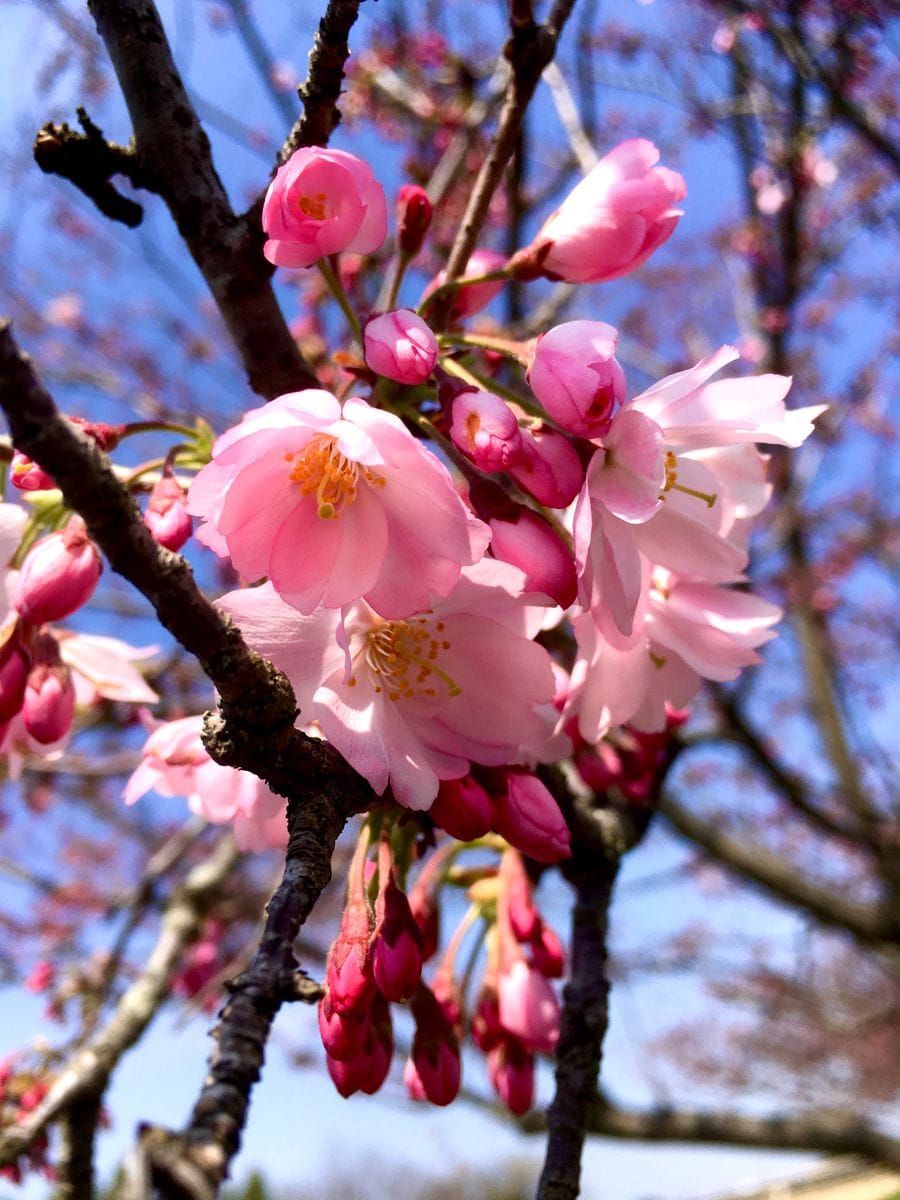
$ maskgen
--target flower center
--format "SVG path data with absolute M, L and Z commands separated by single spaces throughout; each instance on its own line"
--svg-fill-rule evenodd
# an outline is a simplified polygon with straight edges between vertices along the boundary
M 461 689 L 449 674 L 437 665 L 440 652 L 450 649 L 450 641 L 442 637 L 444 624 L 438 620 L 432 629 L 426 617 L 415 617 L 408 620 L 385 621 L 376 626 L 367 634 L 364 654 L 366 663 L 377 680 L 375 688 L 376 693 L 386 690 L 391 701 L 416 697 L 432 698 L 438 695 L 437 683 L 443 684 L 448 699 L 460 695 Z M 351 676 L 350 684 L 356 682 Z
M 666 451 L 664 460 L 665 474 L 664 493 L 670 490 L 680 491 L 684 494 L 703 500 L 709 508 L 713 507 L 717 499 L 717 493 L 705 493 L 677 483 L 677 457 L 672 451 Z M 665 499 L 664 494 L 660 494 L 660 499 Z
M 375 486 L 385 486 L 383 477 L 349 459 L 338 450 L 335 437 L 319 433 L 312 439 L 301 453 L 285 453 L 285 461 L 293 464 L 289 478 L 298 485 L 303 496 L 315 493 L 319 518 L 336 519 L 344 507 L 355 502 L 360 473 L 365 481 Z
M 314 196 L 302 195 L 297 202 L 300 209 L 306 216 L 314 220 L 323 221 L 327 219 L 327 203 L 325 194 L 321 192 Z

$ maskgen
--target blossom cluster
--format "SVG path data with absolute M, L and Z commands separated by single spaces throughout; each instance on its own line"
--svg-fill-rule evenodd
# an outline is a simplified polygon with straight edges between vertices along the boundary
M 299 729 L 328 740 L 383 800 L 366 822 L 350 874 L 341 928 L 329 957 L 319 1022 L 331 1075 L 342 1095 L 380 1088 L 393 1056 L 391 1005 L 408 1004 L 417 1030 L 404 1076 L 411 1095 L 447 1104 L 459 1090 L 461 1036 L 486 1053 L 491 1081 L 510 1110 L 523 1113 L 533 1100 L 535 1055 L 553 1051 L 560 1012 L 551 983 L 564 970 L 561 946 L 537 913 L 521 855 L 551 864 L 569 855 L 569 833 L 542 768 L 570 759 L 587 785 L 650 803 L 671 734 L 704 680 L 729 681 L 755 662 L 781 612 L 747 588 L 748 535 L 771 494 L 760 444 L 798 448 L 823 408 L 786 409 L 789 378 L 719 376 L 740 355 L 728 345 L 636 394 L 619 360 L 617 330 L 601 320 L 566 320 L 526 343 L 496 336 L 473 322 L 511 279 L 601 283 L 633 272 L 674 233 L 687 189 L 649 141 L 633 138 L 606 154 L 523 248 L 508 258 L 484 246 L 473 251 L 461 279 L 438 273 L 411 308 L 396 304 L 404 275 L 426 241 L 433 209 L 425 190 L 408 184 L 397 197 L 395 250 L 387 310 L 356 312 L 342 284 L 339 254 L 376 254 L 389 233 L 386 196 L 369 165 L 345 151 L 305 146 L 278 170 L 263 204 L 264 254 L 276 266 L 300 271 L 317 265 L 345 315 L 354 345 L 334 356 L 334 391 L 306 387 L 251 410 L 207 448 L 199 435 L 186 467 L 196 471 L 186 497 L 167 458 L 144 518 L 158 540 L 176 550 L 190 534 L 236 571 L 243 584 L 217 601 L 251 645 L 283 671 L 296 691 Z M 0 720 L 23 719 L 32 737 L 51 742 L 72 722 L 69 671 L 77 670 L 75 640 L 48 629 L 91 596 L 100 561 L 77 517 L 36 544 L 13 573 L 0 659 Z M 210 822 L 233 824 L 242 849 L 285 844 L 284 802 L 252 776 L 213 763 L 202 744 L 200 717 L 155 724 L 124 796 L 181 795 Z M 470 888 L 471 913 L 427 984 L 421 970 L 432 954 L 437 889 L 453 881 L 452 855 L 473 841 L 498 855 Z M 485 923 L 485 965 L 478 997 L 464 1002 L 453 962 L 460 942 L 475 919 Z M 412 853 L 403 824 L 438 842 L 409 895 L 403 890 Z M 26 463 L 15 467 L 20 486 L 48 486 Z M 141 680 L 124 695 L 144 703 L 155 699 Z M 10 528 L 9 563 L 23 531 Z

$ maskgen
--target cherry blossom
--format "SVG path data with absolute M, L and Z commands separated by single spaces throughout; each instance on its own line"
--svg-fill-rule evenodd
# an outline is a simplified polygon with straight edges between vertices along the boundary
M 220 554 L 229 554 L 236 569 L 249 581 L 268 576 L 279 596 L 302 613 L 311 614 L 321 606 L 332 609 L 363 599 L 383 618 L 403 618 L 428 608 L 435 597 L 446 596 L 458 579 L 460 567 L 478 561 L 487 546 L 490 531 L 465 508 L 444 465 L 406 430 L 399 418 L 351 398 L 342 405 L 327 392 L 312 389 L 286 395 L 246 414 L 242 422 L 216 441 L 213 460 L 196 475 L 188 497 L 188 511 L 206 518 L 196 537 Z
M 396 801 L 410 808 L 427 809 L 437 795 L 439 780 L 462 778 L 472 762 L 498 766 L 544 749 L 552 729 L 554 680 L 548 653 L 530 639 L 539 629 L 544 609 L 521 594 L 523 574 L 508 564 L 486 559 L 464 570 L 454 591 L 427 611 L 405 620 L 384 620 L 366 603 L 351 604 L 342 614 L 324 609 L 306 617 L 296 612 L 278 596 L 271 584 L 230 593 L 218 602 L 240 627 L 249 643 L 283 670 L 293 685 L 304 721 L 316 720 L 323 734 L 380 795 L 390 785 Z

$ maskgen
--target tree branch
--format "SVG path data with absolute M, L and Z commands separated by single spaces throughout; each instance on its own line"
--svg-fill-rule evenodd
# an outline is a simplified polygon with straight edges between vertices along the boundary
M 309 57 L 308 76 L 298 92 L 303 103 L 303 113 L 286 140 L 281 153 L 281 162 L 285 161 L 300 147 L 328 144 L 331 135 L 341 120 L 341 113 L 337 106 L 344 78 L 345 63 L 349 55 L 349 32 L 357 19 L 361 0 L 329 0 L 325 13 L 321 19 Z
M 820 886 L 799 874 L 796 865 L 785 861 L 764 846 L 736 837 L 684 808 L 668 791 L 663 791 L 658 809 L 681 835 L 700 847 L 715 860 L 756 884 L 776 899 L 809 913 L 826 925 L 846 931 L 863 944 L 878 950 L 896 954 L 898 931 L 890 922 L 888 913 L 880 906 L 860 904 L 845 898 L 826 886 Z
M 89 6 L 115 68 L 133 124 L 134 146 L 142 184 L 161 195 L 216 301 L 230 335 L 242 359 L 251 388 L 267 399 L 303 387 L 319 386 L 314 375 L 306 365 L 288 329 L 270 283 L 272 268 L 262 256 L 262 232 L 257 223 L 235 215 L 213 164 L 209 143 L 185 90 L 153 0 L 90 0 Z

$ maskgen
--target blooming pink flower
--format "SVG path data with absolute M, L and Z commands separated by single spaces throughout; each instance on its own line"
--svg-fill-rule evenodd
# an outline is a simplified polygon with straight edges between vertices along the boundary
M 507 469 L 520 453 L 522 439 L 516 415 L 505 401 L 487 391 L 472 390 L 458 393 L 451 403 L 450 436 L 455 445 L 483 471 L 495 472 Z
M 72 614 L 90 599 L 97 585 L 102 569 L 99 553 L 87 534 L 85 524 L 81 517 L 73 514 L 64 530 L 49 535 L 36 543 L 27 554 L 15 585 L 12 601 L 15 608 L 25 620 L 34 625 L 60 620 Z
M 307 267 L 321 258 L 343 251 L 367 254 L 376 251 L 385 239 L 387 227 L 386 203 L 383 190 L 367 164 L 353 155 L 343 151 L 314 146 L 300 148 L 278 170 L 267 191 L 262 214 L 262 225 L 269 239 L 263 249 L 266 258 L 275 265 L 294 268 Z
M 323 610 L 305 618 L 284 603 L 269 584 L 233 592 L 218 602 L 240 626 L 249 643 L 280 667 L 292 682 L 304 720 L 317 720 L 323 734 L 379 794 L 390 784 L 396 800 L 410 808 L 427 809 L 437 794 L 439 780 L 463 777 L 472 762 L 501 766 L 546 739 L 552 720 L 553 674 L 548 653 L 530 639 L 539 630 L 543 609 L 521 595 L 522 574 L 507 564 L 486 559 L 464 570 L 454 591 L 424 614 L 402 621 L 384 621 L 365 604 L 351 605 L 344 615 Z
M 681 579 L 658 567 L 648 580 L 642 604 L 644 615 L 631 638 L 609 640 L 599 629 L 592 612 L 574 619 L 578 648 L 565 715 L 577 714 L 579 731 L 587 742 L 594 743 L 611 727 L 629 723 L 639 730 L 665 730 L 672 708 L 683 708 L 696 694 L 702 678 L 718 681 L 733 681 L 745 667 L 761 661 L 755 649 L 775 636 L 770 628 L 782 617 L 779 608 L 754 595 L 712 584 Z
M 533 392 L 551 417 L 569 432 L 588 438 L 601 437 L 608 429 L 615 409 L 624 402 L 626 389 L 624 373 L 614 356 L 618 335 L 613 327 L 601 322 L 578 320 L 564 323 L 551 329 L 538 339 L 533 361 L 527 373 L 527 380 Z
M 213 461 L 198 473 L 189 491 L 188 510 L 207 519 L 196 536 L 220 554 L 229 554 L 237 570 L 250 581 L 267 575 L 281 597 L 303 614 L 345 605 L 362 598 L 383 617 L 400 618 L 428 608 L 436 596 L 446 596 L 457 580 L 461 565 L 474 563 L 483 553 L 490 533 L 465 508 L 445 467 L 407 431 L 398 418 L 354 398 L 341 404 L 325 391 L 309 390 L 284 396 L 246 415 L 240 425 L 224 434 L 215 444 Z
M 124 703 L 153 704 L 160 699 L 133 664 L 147 659 L 158 653 L 158 646 L 135 648 L 119 639 L 98 635 L 76 633 L 58 629 L 52 631 L 58 643 L 62 660 L 72 670 L 77 704 L 87 707 L 102 698 Z
M 545 275 L 572 283 L 593 283 L 613 279 L 635 270 L 674 232 L 681 210 L 675 207 L 686 195 L 684 180 L 678 173 L 657 165 L 661 153 L 646 139 L 631 139 L 620 144 L 599 161 L 543 226 L 525 256 L 534 257 Z
M 209 757 L 201 741 L 202 716 L 192 716 L 157 725 L 142 748 L 142 760 L 129 779 L 123 794 L 126 804 L 133 804 L 150 790 L 164 796 L 186 796 L 192 810 L 215 825 L 234 821 L 236 840 L 239 847 L 246 850 L 285 845 L 287 841 L 284 800 L 270 791 L 264 783 L 249 773 L 218 764 Z
M 404 384 L 413 385 L 425 382 L 433 371 L 439 352 L 437 339 L 424 320 L 409 309 L 399 309 L 371 318 L 364 328 L 364 352 L 366 364 L 377 374 Z

